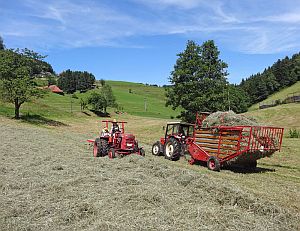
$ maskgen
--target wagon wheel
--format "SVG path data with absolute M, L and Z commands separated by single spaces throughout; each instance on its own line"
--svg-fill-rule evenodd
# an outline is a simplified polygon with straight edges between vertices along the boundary
M 98 157 L 102 155 L 101 154 L 100 139 L 98 138 L 96 138 L 94 142 L 93 153 L 94 157 Z
M 114 148 L 110 148 L 108 152 L 108 154 L 109 158 L 114 159 L 112 158 L 116 158 L 115 148 L 114 150 Z
M 179 142 L 174 138 L 170 138 L 166 143 L 164 148 L 164 152 L 165 158 L 174 161 L 179 160 L 181 151 L 181 146 Z
M 152 154 L 156 156 L 162 155 L 160 154 L 163 152 L 161 143 L 158 141 L 152 145 Z
M 214 157 L 216 156 L 213 156 L 209 157 L 209 158 L 207 162 L 207 165 L 208 169 L 212 170 L 213 171 L 220 171 L 220 163 L 218 159 L 219 158 Z

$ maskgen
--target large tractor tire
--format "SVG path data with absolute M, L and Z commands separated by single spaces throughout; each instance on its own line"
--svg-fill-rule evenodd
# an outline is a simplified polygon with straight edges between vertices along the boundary
M 213 171 L 220 171 L 220 163 L 218 159 L 219 158 L 214 157 L 216 156 L 213 156 L 209 157 L 209 158 L 207 162 L 207 165 L 208 169 L 212 170 Z
M 174 138 L 170 138 L 166 143 L 164 149 L 164 154 L 165 158 L 169 160 L 176 161 L 180 159 L 181 151 L 181 145 L 179 141 Z
M 93 153 L 94 157 L 100 157 L 101 155 L 101 151 L 100 138 L 96 138 L 94 142 Z
M 106 139 L 102 139 L 100 140 L 101 148 L 101 155 L 104 156 L 108 155 L 109 147 L 108 140 Z
M 163 148 L 160 142 L 158 141 L 152 145 L 152 154 L 156 156 L 160 156 L 163 152 Z

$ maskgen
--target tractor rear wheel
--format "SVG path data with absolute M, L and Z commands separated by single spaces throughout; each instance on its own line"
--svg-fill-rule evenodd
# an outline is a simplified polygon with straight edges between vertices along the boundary
M 98 138 L 96 138 L 94 142 L 93 153 L 94 157 L 98 157 L 102 155 L 101 154 L 100 139 Z
M 102 139 L 100 140 L 101 148 L 101 152 L 102 156 L 106 156 L 108 153 L 109 148 L 108 141 L 107 139 Z
M 158 141 L 152 145 L 152 154 L 156 156 L 160 156 L 161 155 L 163 151 L 161 143 Z
M 164 154 L 165 158 L 170 160 L 175 161 L 179 160 L 181 152 L 181 145 L 179 141 L 174 138 L 170 138 L 166 143 L 164 149 Z
M 218 159 L 219 158 L 214 157 L 216 156 L 213 156 L 209 157 L 209 158 L 207 162 L 207 165 L 208 169 L 212 170 L 213 171 L 220 171 L 220 163 Z

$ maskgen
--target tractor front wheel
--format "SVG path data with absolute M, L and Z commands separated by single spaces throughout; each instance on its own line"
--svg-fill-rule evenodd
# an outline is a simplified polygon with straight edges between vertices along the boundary
M 152 145 L 152 154 L 156 156 L 158 156 L 162 154 L 162 152 L 163 152 L 161 143 L 158 141 Z
M 106 156 L 108 153 L 109 147 L 108 140 L 106 139 L 102 139 L 100 140 L 101 148 L 101 152 L 102 156 Z
M 100 139 L 98 138 L 96 138 L 94 142 L 93 153 L 94 157 L 98 157 L 102 155 L 101 154 Z
M 214 157 L 216 156 L 213 156 L 209 157 L 209 158 L 207 162 L 207 165 L 208 169 L 212 170 L 213 171 L 220 171 L 220 163 L 218 159 L 219 158 Z
M 170 138 L 166 143 L 164 149 L 164 155 L 166 159 L 170 160 L 175 161 L 179 160 L 181 152 L 181 145 L 179 141 L 174 138 Z

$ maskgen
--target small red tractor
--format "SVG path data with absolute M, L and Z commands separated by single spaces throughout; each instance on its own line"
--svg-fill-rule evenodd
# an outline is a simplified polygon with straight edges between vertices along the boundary
M 133 154 L 137 154 L 145 157 L 145 152 L 143 148 L 138 146 L 138 142 L 133 134 L 125 133 L 125 121 L 120 121 L 117 123 L 121 124 L 121 128 L 117 125 L 116 131 L 113 130 L 110 132 L 103 130 L 101 131 L 99 136 L 94 140 L 89 139 L 88 142 L 93 144 L 93 155 L 96 157 L 102 157 L 107 155 L 111 158 L 121 157 L 126 155 Z M 110 122 L 113 128 L 117 121 L 105 120 L 101 122 L 105 124 L 105 128 L 108 128 Z
M 241 165 L 249 169 L 255 169 L 257 164 L 258 159 L 271 156 L 276 151 L 280 150 L 282 142 L 283 132 L 283 128 L 259 126 L 215 126 L 206 128 L 202 127 L 202 121 L 207 117 L 208 113 L 202 113 L 199 117 L 197 113 L 195 125 L 182 122 L 172 122 L 167 124 L 165 136 L 152 145 L 152 155 L 164 155 L 166 159 L 173 160 L 179 160 L 180 156 L 184 156 L 188 158 L 190 164 L 194 164 L 196 161 L 205 162 L 210 170 L 219 171 L 222 166 L 227 165 Z

